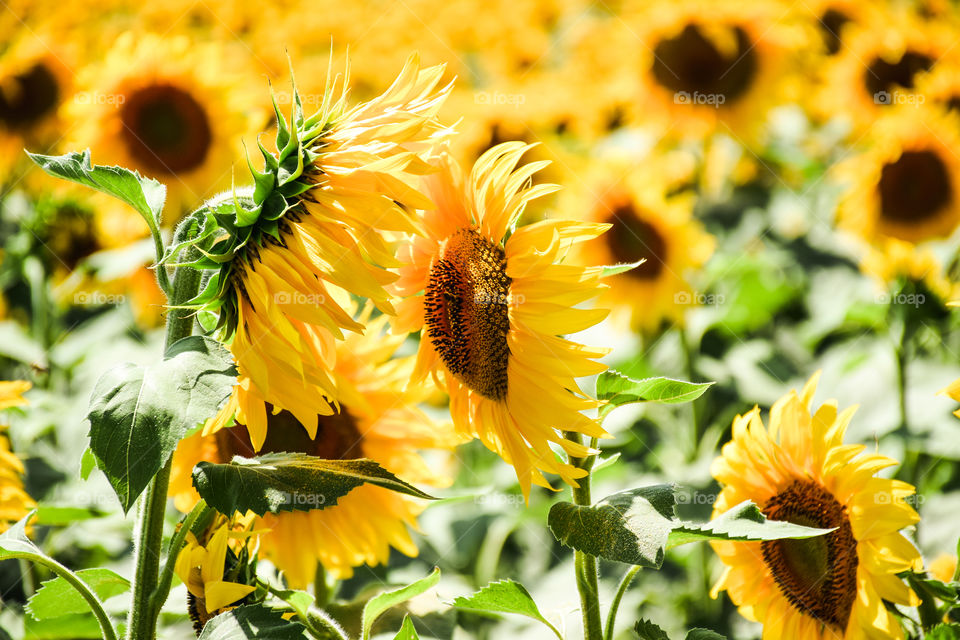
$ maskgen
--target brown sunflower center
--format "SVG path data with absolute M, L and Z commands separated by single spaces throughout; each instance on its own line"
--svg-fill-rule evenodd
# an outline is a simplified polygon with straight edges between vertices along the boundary
M 667 257 L 667 245 L 665 239 L 655 227 L 639 217 L 631 204 L 624 204 L 615 209 L 608 220 L 613 226 L 604 236 L 614 259 L 622 263 L 631 263 L 642 259 L 647 260 L 638 267 L 627 272 L 631 277 L 644 280 L 655 280 L 663 271 Z
M 504 249 L 490 242 L 474 229 L 460 229 L 446 240 L 429 273 L 429 280 L 425 290 L 425 332 L 445 366 L 455 377 L 474 391 L 490 399 L 503 400 L 507 393 L 507 367 L 509 352 L 507 337 L 510 327 L 508 309 L 511 279 L 506 275 L 506 261 Z
M 204 107 L 188 92 L 171 85 L 152 85 L 132 93 L 121 106 L 122 135 L 129 152 L 144 167 L 157 173 L 174 174 L 189 171 L 202 165 L 211 146 L 212 136 L 209 119 Z
M 845 24 L 851 21 L 850 17 L 842 12 L 834 8 L 830 8 L 823 13 L 819 20 L 820 29 L 827 51 L 830 55 L 834 55 L 839 52 L 842 44 L 840 33 Z
M 342 407 L 340 412 L 332 415 L 318 417 L 318 428 L 316 437 L 311 439 L 299 421 L 289 412 L 283 411 L 276 415 L 270 414 L 268 406 L 268 427 L 265 441 L 260 451 L 255 453 L 246 426 L 238 423 L 234 427 L 222 429 L 216 432 L 218 450 L 226 461 L 236 455 L 251 457 L 262 454 L 284 452 L 305 453 L 325 459 L 354 459 L 363 457 L 362 444 L 363 438 L 353 417 L 348 410 Z
M 807 481 L 796 481 L 769 501 L 762 511 L 768 518 L 816 528 L 837 528 L 832 532 L 823 536 L 806 539 L 765 541 L 761 543 L 763 557 L 783 595 L 798 610 L 840 631 L 845 630 L 857 591 L 857 543 L 844 507 L 818 483 Z
M 907 51 L 895 62 L 889 62 L 880 57 L 875 58 L 868 66 L 865 72 L 865 84 L 871 96 L 875 96 L 880 92 L 891 92 L 899 86 L 906 89 L 913 89 L 915 77 L 918 73 L 928 71 L 934 65 L 934 60 L 925 54 Z M 894 101 L 887 100 L 874 100 L 878 104 L 890 104 Z
M 753 44 L 745 31 L 739 26 L 732 28 L 736 41 L 736 51 L 723 52 L 694 24 L 688 24 L 679 35 L 660 41 L 654 48 L 653 76 L 660 85 L 677 92 L 697 93 L 724 97 L 724 103 L 729 103 L 742 96 L 750 89 L 757 72 L 757 59 Z
M 903 152 L 896 161 L 886 164 L 882 169 L 878 187 L 883 218 L 898 223 L 906 223 L 922 221 L 936 216 L 939 211 L 950 202 L 952 195 L 952 186 L 946 166 L 938 154 L 929 150 Z
M 27 71 L 11 79 L 8 90 L 0 90 L 0 123 L 10 128 L 30 126 L 51 113 L 57 104 L 60 96 L 60 89 L 54 74 L 45 64 L 38 63 Z

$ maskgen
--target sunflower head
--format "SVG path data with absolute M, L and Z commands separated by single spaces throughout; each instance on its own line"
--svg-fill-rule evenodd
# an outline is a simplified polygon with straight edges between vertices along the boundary
M 24 472 L 23 463 L 11 449 L 6 433 L 5 423 L 0 423 L 0 533 L 27 515 L 37 505 L 24 489 L 22 477 Z M 29 404 L 22 394 L 31 388 L 31 383 L 24 381 L 0 381 L 0 411 Z
M 831 402 L 814 411 L 811 407 L 818 374 L 809 381 L 800 394 L 792 392 L 771 407 L 768 427 L 763 424 L 758 408 L 734 420 L 732 438 L 711 468 L 722 489 L 714 510 L 716 516 L 744 500 L 753 500 L 769 519 L 834 530 L 817 538 L 749 543 L 719 542 L 711 543 L 727 568 L 711 594 L 726 590 L 745 617 L 765 623 L 764 636 L 806 638 L 857 637 L 902 637 L 900 626 L 883 602 L 914 605 L 920 601 L 896 574 L 923 566 L 918 550 L 898 531 L 920 520 L 908 499 L 915 489 L 904 482 L 876 477 L 877 471 L 895 464 L 895 460 L 868 452 L 865 446 L 842 443 L 854 408 L 839 412 Z

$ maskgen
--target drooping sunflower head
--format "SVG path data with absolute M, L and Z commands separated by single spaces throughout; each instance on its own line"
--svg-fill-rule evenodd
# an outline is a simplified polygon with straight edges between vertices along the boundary
M 614 308 L 614 314 L 630 322 L 634 327 L 650 332 L 657 330 L 664 321 L 681 322 L 685 311 L 695 304 L 698 297 L 692 289 L 688 278 L 707 261 L 713 252 L 715 241 L 692 215 L 692 200 L 685 194 L 667 195 L 664 182 L 656 169 L 610 162 L 604 164 L 596 177 L 588 181 L 588 188 L 568 203 L 569 210 L 586 211 L 585 219 L 612 226 L 598 241 L 584 244 L 578 254 L 584 264 L 622 264 L 643 261 L 638 267 L 610 278 L 610 288 L 602 300 Z
M 459 441 L 449 425 L 432 420 L 416 406 L 430 392 L 427 387 L 405 390 L 414 363 L 411 358 L 390 359 L 405 337 L 383 335 L 386 316 L 371 320 L 361 315 L 368 328 L 368 335 L 351 334 L 338 345 L 335 374 L 342 399 L 337 413 L 318 417 L 316 432 L 310 435 L 293 415 L 265 404 L 242 379 L 225 409 L 201 432 L 182 441 L 174 457 L 171 490 L 178 508 L 187 512 L 197 499 L 190 480 L 190 470 L 198 461 L 227 462 L 235 455 L 250 457 L 258 453 L 300 452 L 326 459 L 370 458 L 406 481 L 442 486 L 451 481 L 445 473 L 437 471 L 437 463 L 446 464 L 448 451 Z M 391 547 L 413 557 L 418 552 L 407 528 L 416 528 L 416 517 L 423 507 L 412 499 L 379 487 L 360 486 L 331 505 L 316 503 L 313 511 L 266 515 L 255 527 L 269 530 L 260 537 L 260 552 L 284 572 L 289 583 L 299 589 L 313 582 L 318 563 L 335 576 L 348 578 L 356 565 L 387 563 Z M 258 437 L 256 419 L 263 419 L 266 432 L 258 446 L 253 446 Z M 430 451 L 440 457 L 429 464 L 423 454 Z
M 420 69 L 417 57 L 412 55 L 394 84 L 377 98 L 350 108 L 347 102 L 347 80 L 331 77 L 318 112 L 306 117 L 296 91 L 289 123 L 277 107 L 277 155 L 260 146 L 266 169 L 254 172 L 254 190 L 218 200 L 208 208 L 201 237 L 215 240 L 197 266 L 216 270 L 202 293 L 189 304 L 217 316 L 216 325 L 254 389 L 266 402 L 291 412 L 314 434 L 317 413 L 329 414 L 337 396 L 331 372 L 335 360 L 334 341 L 343 338 L 343 330 L 362 331 L 363 327 L 342 306 L 349 293 L 371 299 L 383 313 L 393 310 L 384 286 L 396 277 L 385 269 L 396 264 L 387 235 L 418 230 L 414 210 L 431 205 L 426 197 L 407 183 L 413 177 L 431 170 L 426 160 L 447 131 L 435 117 L 450 88 L 438 86 L 444 67 Z
M 557 459 L 552 444 L 572 455 L 583 456 L 589 449 L 561 437 L 560 428 L 598 438 L 606 435 L 597 423 L 580 412 L 597 404 L 579 391 L 575 378 L 602 371 L 606 366 L 594 361 L 606 351 L 585 347 L 559 336 L 583 330 L 601 321 L 608 311 L 576 307 L 601 292 L 601 267 L 586 268 L 560 263 L 572 245 L 594 238 L 608 227 L 604 224 L 552 220 L 516 227 L 527 201 L 556 189 L 553 185 L 531 185 L 530 178 L 544 163 L 517 164 L 529 145 L 513 141 L 496 146 L 480 157 L 467 177 L 449 156 L 441 159 L 441 170 L 428 178 L 427 189 L 436 207 L 424 212 L 425 236 L 414 238 L 402 249 L 400 277 L 393 290 L 403 297 L 393 329 L 402 333 L 422 329 L 415 380 L 431 374 L 449 394 L 455 427 L 467 437 L 476 437 L 514 467 L 525 496 L 533 483 L 549 486 L 542 472 L 555 473 L 571 485 L 585 472 Z
M 872 129 L 870 148 L 837 168 L 837 177 L 850 187 L 839 207 L 838 216 L 839 225 L 871 241 L 889 237 L 915 243 L 951 235 L 960 222 L 960 162 L 954 152 L 960 139 L 952 121 L 928 109 L 918 109 L 897 113 L 877 123 Z
M 0 533 L 27 515 L 37 505 L 25 491 L 22 478 L 24 471 L 23 463 L 11 449 L 4 422 L 0 422 Z M 32 386 L 28 381 L 0 381 L 0 411 L 28 404 L 22 395 Z
M 883 602 L 914 605 L 920 601 L 896 574 L 923 566 L 918 550 L 899 531 L 920 519 L 907 500 L 915 489 L 904 482 L 877 477 L 875 473 L 898 462 L 882 455 L 866 453 L 866 446 L 842 443 L 854 407 L 838 413 L 836 405 L 829 402 L 813 412 L 812 403 L 818 377 L 814 375 L 800 394 L 792 391 L 770 409 L 769 426 L 764 425 L 758 408 L 734 420 L 732 436 L 711 468 L 722 489 L 713 512 L 716 516 L 747 499 L 755 502 L 770 519 L 835 530 L 823 536 L 802 540 L 711 543 L 726 568 L 712 592 L 713 597 L 725 589 L 744 617 L 764 623 L 764 637 L 823 638 L 902 637 L 900 626 Z
M 243 136 L 251 133 L 265 115 L 242 80 L 241 69 L 246 62 L 233 51 L 228 54 L 218 44 L 194 44 L 185 36 L 166 37 L 128 32 L 119 37 L 101 61 L 83 70 L 79 77 L 77 93 L 70 102 L 66 111 L 72 124 L 71 143 L 73 147 L 90 147 L 99 164 L 118 164 L 159 180 L 167 186 L 166 214 L 173 222 L 221 189 L 229 186 Z

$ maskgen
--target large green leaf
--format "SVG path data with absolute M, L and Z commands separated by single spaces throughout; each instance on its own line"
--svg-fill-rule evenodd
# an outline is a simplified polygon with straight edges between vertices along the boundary
M 102 638 L 102 631 L 94 614 L 71 614 L 62 616 L 38 620 L 28 615 L 23 619 L 24 628 L 23 640 L 92 640 Z
M 226 349 L 211 338 L 192 336 L 178 341 L 169 348 L 163 361 L 147 368 L 125 363 L 105 373 L 96 384 L 88 416 L 90 423 L 90 446 L 97 459 L 97 465 L 105 474 L 116 492 L 124 511 L 128 510 L 153 477 L 166 462 L 187 430 L 213 416 L 229 397 L 235 380 L 236 370 Z
M 601 408 L 601 415 L 604 415 L 616 407 L 632 403 L 647 402 L 655 402 L 672 404 L 690 402 L 701 396 L 714 382 L 696 383 L 662 377 L 657 377 L 635 380 L 613 370 L 607 370 L 598 376 L 596 384 L 597 398 L 606 403 Z
M 422 594 L 436 585 L 440 579 L 440 568 L 435 568 L 430 574 L 410 584 L 398 589 L 378 594 L 369 600 L 364 607 L 362 617 L 362 640 L 369 640 L 372 627 L 377 618 L 389 609 Z
M 485 612 L 519 614 L 540 621 L 551 629 L 562 640 L 562 637 L 554 626 L 543 617 L 532 597 L 523 585 L 511 580 L 503 580 L 491 583 L 469 597 L 459 597 L 454 600 L 453 606 L 463 609 Z
M 310 637 L 306 632 L 306 628 L 299 623 L 286 620 L 280 612 L 258 604 L 241 606 L 219 615 L 207 622 L 198 640 L 227 640 L 250 639 L 288 640 L 303 640 Z
M 431 499 L 429 495 L 401 480 L 375 462 L 369 459 L 327 460 L 301 453 L 273 453 L 250 459 L 235 457 L 231 463 L 223 464 L 201 462 L 193 469 L 193 482 L 198 492 L 211 507 L 224 514 L 251 510 L 260 515 L 285 511 L 322 509 L 335 505 L 338 499 L 362 484 L 368 483 L 420 498 Z
M 57 577 L 42 584 L 41 588 L 29 599 L 26 609 L 37 620 L 72 614 L 93 613 L 88 603 L 64 578 Z M 129 581 L 112 571 L 104 568 L 77 570 L 76 575 L 93 590 L 102 601 L 126 592 L 130 587 Z
M 605 559 L 652 568 L 660 568 L 665 550 L 681 544 L 701 540 L 725 540 L 748 541 L 814 537 L 827 533 L 833 529 L 816 529 L 784 522 L 768 521 L 752 502 L 744 502 L 706 524 L 681 521 L 675 517 L 675 487 L 671 485 L 655 485 L 613 494 L 591 506 L 579 506 L 565 502 L 555 504 L 550 510 L 548 524 L 555 537 L 562 543 L 575 549 Z
M 641 618 L 635 623 L 634 630 L 640 640 L 669 640 L 667 633 L 658 625 L 652 621 Z

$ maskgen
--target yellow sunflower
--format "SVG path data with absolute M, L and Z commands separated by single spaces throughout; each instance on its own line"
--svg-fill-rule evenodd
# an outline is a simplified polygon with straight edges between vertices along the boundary
M 198 206 L 206 198 L 231 185 L 232 172 L 242 153 L 241 136 L 254 132 L 266 116 L 250 92 L 249 77 L 241 76 L 244 62 L 233 54 L 228 61 L 215 43 L 197 44 L 185 36 L 166 37 L 128 32 L 118 38 L 102 61 L 85 68 L 78 77 L 78 91 L 67 107 L 72 148 L 90 147 L 96 163 L 123 166 L 159 180 L 167 186 L 166 217 L 173 223 L 186 211 Z M 137 215 L 127 207 L 123 210 L 131 217 Z
M 712 474 L 723 487 L 714 508 L 715 516 L 748 499 L 756 503 L 768 518 L 836 531 L 813 539 L 757 542 L 711 542 L 726 569 L 712 591 L 713 598 L 724 589 L 745 618 L 763 623 L 763 638 L 820 639 L 903 638 L 902 629 L 883 602 L 915 606 L 920 601 L 896 574 L 923 568 L 919 551 L 898 531 L 919 521 L 919 516 L 906 500 L 915 490 L 905 482 L 877 477 L 876 472 L 896 464 L 895 460 L 865 451 L 865 445 L 843 444 L 843 436 L 856 407 L 839 412 L 832 401 L 810 413 L 819 374 L 813 376 L 799 395 L 794 391 L 777 401 L 770 410 L 769 427 L 764 427 L 758 407 L 734 420 L 732 440 L 723 446 L 722 455 L 713 462 Z
M 958 285 L 952 283 L 944 272 L 941 262 L 929 247 L 921 246 L 893 238 L 886 238 L 877 245 L 867 247 L 860 263 L 861 270 L 866 274 L 873 277 L 885 291 L 892 284 L 903 278 L 916 282 L 922 282 L 927 289 L 938 296 L 942 300 L 949 300 L 954 296 Z
M 11 449 L 5 432 L 6 427 L 0 424 L 0 533 L 27 515 L 36 505 L 24 489 L 22 478 L 24 471 L 23 463 Z M 0 411 L 10 408 L 26 405 L 28 401 L 21 395 L 32 387 L 28 381 L 0 381 Z
M 251 412 L 260 411 L 269 425 L 268 435 L 258 453 L 302 452 L 328 459 L 370 458 L 406 481 L 442 486 L 450 480 L 430 467 L 419 452 L 428 449 L 449 449 L 458 441 L 449 425 L 434 422 L 415 405 L 432 391 L 428 386 L 405 392 L 414 363 L 412 358 L 390 359 L 405 337 L 382 335 L 387 316 L 369 320 L 366 314 L 359 319 L 367 326 L 368 335 L 351 334 L 337 345 L 337 360 L 334 372 L 341 400 L 339 413 L 320 417 L 315 437 L 311 437 L 290 413 L 266 406 L 242 377 L 229 403 L 204 431 L 182 441 L 174 457 L 171 490 L 178 508 L 187 512 L 198 499 L 190 480 L 190 470 L 199 461 L 228 462 L 234 455 L 255 456 L 249 425 Z M 290 585 L 300 589 L 313 582 L 318 563 L 339 579 L 351 576 L 355 566 L 387 563 L 391 546 L 411 557 L 418 553 L 407 527 L 416 528 L 416 517 L 424 507 L 413 499 L 379 487 L 364 484 L 324 509 L 264 516 L 255 528 L 269 530 L 260 537 L 260 552 L 284 572 Z M 237 426 L 227 426 L 235 416 Z
M 586 220 L 612 225 L 599 241 L 584 244 L 580 252 L 583 264 L 615 264 L 645 261 L 638 267 L 609 279 L 610 288 L 601 300 L 614 308 L 614 315 L 624 316 L 635 328 L 648 332 L 656 331 L 664 321 L 681 322 L 685 311 L 700 298 L 688 281 L 690 274 L 704 265 L 714 251 L 715 240 L 692 215 L 692 199 L 684 195 L 666 196 L 661 178 L 653 178 L 647 170 L 607 163 L 598 173 L 602 178 L 590 181 L 590 188 L 567 209 L 581 211 Z
M 629 122 L 647 123 L 653 118 L 662 118 L 675 136 L 697 136 L 710 132 L 720 125 L 720 130 L 748 141 L 756 135 L 768 109 L 780 99 L 781 83 L 791 69 L 793 50 L 805 43 L 805 32 L 785 20 L 786 9 L 778 2 L 713 2 L 709 0 L 684 0 L 670 3 L 649 3 L 620 12 L 625 29 L 618 40 L 608 43 L 611 51 L 630 51 L 638 61 L 639 67 L 628 64 L 621 65 L 628 75 L 617 80 L 632 97 L 627 118 Z
M 844 33 L 844 47 L 823 70 L 824 81 L 815 101 L 814 111 L 824 119 L 841 115 L 849 120 L 856 136 L 871 129 L 876 118 L 894 109 L 914 110 L 927 100 L 918 90 L 918 83 L 955 45 L 954 31 L 940 21 L 925 21 L 913 12 L 892 9 L 888 11 L 869 12 L 869 19 L 851 25 Z
M 959 378 L 942 390 L 937 395 L 944 395 L 959 403 L 960 401 L 960 378 Z M 960 409 L 953 412 L 956 417 L 960 418 Z M 951 306 L 957 306 L 956 303 L 952 303 Z
M 426 179 L 428 191 L 437 208 L 424 211 L 425 236 L 417 237 L 401 249 L 402 266 L 395 291 L 406 299 L 399 303 L 394 329 L 402 333 L 422 329 L 415 382 L 431 373 L 450 396 L 451 411 L 457 431 L 480 440 L 515 468 L 524 496 L 529 496 L 531 483 L 550 487 L 542 472 L 555 473 L 572 486 L 586 472 L 560 460 L 550 444 L 557 445 L 572 456 L 584 457 L 590 449 L 563 438 L 560 428 L 599 438 L 607 435 L 597 422 L 581 413 L 597 404 L 579 391 L 575 378 L 601 372 L 606 366 L 594 361 L 608 351 L 584 346 L 559 337 L 591 327 L 608 315 L 606 310 L 574 307 L 600 293 L 601 268 L 559 264 L 571 246 L 599 236 L 609 225 L 551 220 L 514 228 L 528 200 L 556 190 L 555 185 L 528 185 L 529 179 L 544 163 L 532 163 L 516 168 L 521 156 L 529 146 L 511 141 L 494 147 L 479 158 L 467 178 L 451 158 L 442 156 L 440 172 Z
M 836 167 L 836 177 L 848 187 L 838 209 L 838 223 L 841 228 L 851 231 L 873 243 L 888 237 L 915 243 L 948 236 L 960 225 L 960 161 L 955 150 L 960 147 L 960 133 L 952 126 L 953 122 L 929 109 L 911 109 L 877 121 L 871 132 L 870 146 L 862 153 Z
M 854 0 L 817 0 L 809 3 L 805 2 L 793 7 L 802 17 L 813 22 L 822 42 L 822 53 L 831 56 L 838 54 L 845 46 L 845 33 L 856 25 L 860 25 L 874 19 L 872 13 L 884 10 L 879 6 Z

